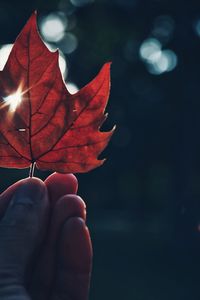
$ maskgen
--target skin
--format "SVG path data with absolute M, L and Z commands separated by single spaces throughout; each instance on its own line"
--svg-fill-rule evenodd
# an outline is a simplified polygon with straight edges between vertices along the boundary
M 92 261 L 92 249 L 89 231 L 85 224 L 86 218 L 86 209 L 85 204 L 81 198 L 76 195 L 78 185 L 76 177 L 71 174 L 60 174 L 54 173 L 43 182 L 37 178 L 28 178 L 20 181 L 9 187 L 5 192 L 0 195 L 0 300 L 84 300 L 88 299 L 88 295 Z

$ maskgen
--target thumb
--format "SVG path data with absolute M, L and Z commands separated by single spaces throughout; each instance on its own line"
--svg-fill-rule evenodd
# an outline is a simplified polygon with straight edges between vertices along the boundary
M 47 218 L 48 206 L 48 202 L 47 191 L 45 185 L 41 180 L 34 178 L 28 178 L 23 181 L 18 188 L 11 199 L 10 203 L 0 223 L 0 295 L 1 293 L 1 286 L 18 285 L 23 284 L 25 271 L 33 253 L 36 247 L 41 240 L 41 233 L 44 229 Z

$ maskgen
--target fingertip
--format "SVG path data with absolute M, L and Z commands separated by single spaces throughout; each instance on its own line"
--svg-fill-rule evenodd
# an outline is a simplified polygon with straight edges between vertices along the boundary
M 44 183 L 41 179 L 34 177 L 32 178 L 27 178 L 20 180 L 9 187 L 0 195 L 0 218 L 3 216 L 10 202 L 12 197 L 20 190 L 24 190 L 24 193 L 26 190 L 30 190 L 30 195 L 32 196 L 36 194 L 36 190 L 37 191 L 45 196 L 44 199 L 47 199 L 47 189 Z
M 30 178 L 26 178 L 22 180 L 21 181 L 20 186 L 24 186 L 28 189 L 31 189 L 33 191 L 37 189 L 41 191 L 42 192 L 46 192 L 47 190 L 46 186 L 43 181 L 39 178 L 35 177 L 28 177 Z
M 70 195 L 65 195 L 58 200 L 55 207 L 55 214 L 56 214 L 58 219 L 62 219 L 62 218 L 58 216 L 61 214 L 65 220 L 70 217 L 79 217 L 83 219 L 84 220 L 86 220 L 86 205 L 82 198 L 80 196 L 72 194 L 68 194 Z
M 68 174 L 52 173 L 45 181 L 45 183 L 47 187 L 49 194 L 50 200 L 52 203 L 54 205 L 56 201 L 64 195 L 69 194 L 76 194 L 78 189 L 78 181 L 74 174 Z
M 54 243 L 57 239 L 59 232 L 66 221 L 74 217 L 82 218 L 85 222 L 86 218 L 86 206 L 82 198 L 76 195 L 70 194 L 71 195 L 66 195 L 60 198 L 55 204 L 53 212 L 51 224 L 52 224 L 51 234 L 49 237 L 49 243 Z
M 29 178 L 22 180 L 20 184 L 13 194 L 9 202 L 9 204 L 4 217 L 3 218 L 4 221 L 14 223 L 12 224 L 31 223 L 32 218 L 41 219 L 46 218 L 46 213 L 48 209 L 48 196 L 47 189 L 44 183 L 40 179 L 36 178 Z
M 46 185 L 44 183 L 41 179 L 34 177 L 31 178 L 27 178 L 21 181 L 21 183 L 18 187 L 16 191 L 15 196 L 16 196 L 16 198 L 19 193 L 22 198 L 24 194 L 25 195 L 31 199 L 35 199 L 36 201 L 40 201 L 41 199 L 47 201 L 48 197 Z

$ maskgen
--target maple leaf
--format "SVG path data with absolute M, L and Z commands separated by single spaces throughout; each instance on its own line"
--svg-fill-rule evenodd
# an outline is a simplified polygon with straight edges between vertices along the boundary
M 107 132 L 101 132 L 99 129 L 106 118 L 104 112 L 108 99 L 110 87 L 110 63 L 105 64 L 97 76 L 88 84 L 75 94 L 71 95 L 68 91 L 61 74 L 58 63 L 59 51 L 53 52 L 49 51 L 40 37 L 37 27 L 36 12 L 30 18 L 25 26 L 16 40 L 6 64 L 0 75 L 0 167 L 23 168 L 30 167 L 34 162 L 39 169 L 56 171 L 62 173 L 75 172 L 86 172 L 101 165 L 105 160 L 98 160 L 98 156 L 107 145 L 114 130 Z

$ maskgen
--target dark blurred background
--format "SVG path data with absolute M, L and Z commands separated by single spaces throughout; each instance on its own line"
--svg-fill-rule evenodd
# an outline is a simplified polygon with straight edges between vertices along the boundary
M 112 61 L 112 85 L 110 99 L 107 109 L 109 117 L 102 129 L 108 130 L 117 123 L 117 130 L 109 146 L 101 156 L 108 158 L 104 166 L 89 173 L 78 175 L 80 184 L 79 193 L 87 203 L 88 211 L 88 224 L 90 228 L 94 247 L 94 261 L 90 300 L 122 300 L 169 300 L 200 299 L 200 154 L 200 1 L 140 0 L 50 0 L 21 1 L 0 0 L 0 66 L 3 67 L 11 45 L 33 11 L 38 9 L 38 20 L 41 34 L 50 47 L 60 49 L 60 66 L 72 93 L 82 87 L 92 79 L 106 61 Z M 2 190 L 12 183 L 28 175 L 28 170 L 12 170 L 0 169 L 0 185 Z M 45 178 L 49 173 L 36 171 L 37 176 Z

